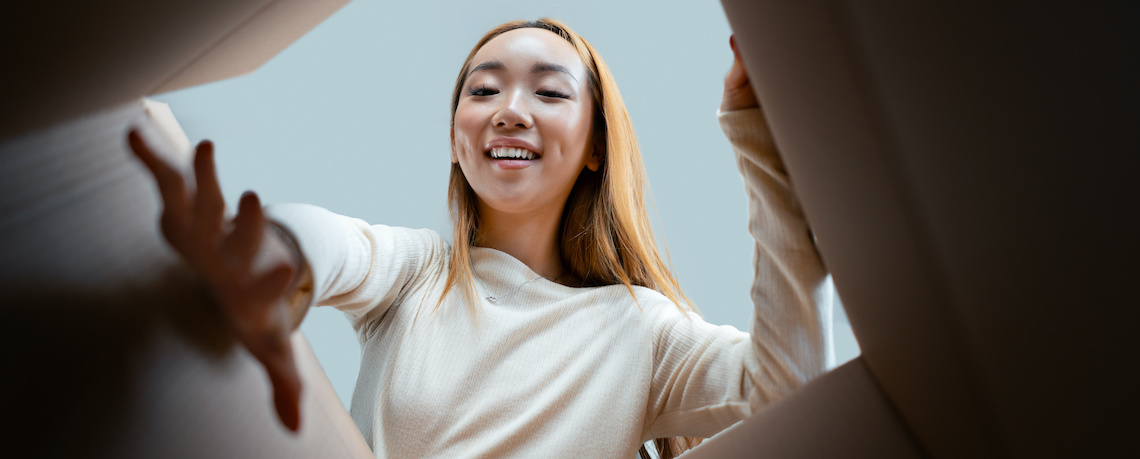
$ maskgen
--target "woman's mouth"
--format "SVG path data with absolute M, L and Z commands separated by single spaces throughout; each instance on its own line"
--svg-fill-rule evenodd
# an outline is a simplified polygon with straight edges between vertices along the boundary
M 498 147 L 490 149 L 487 153 L 491 159 L 523 160 L 533 160 L 538 159 L 539 155 L 526 149 L 510 147 Z

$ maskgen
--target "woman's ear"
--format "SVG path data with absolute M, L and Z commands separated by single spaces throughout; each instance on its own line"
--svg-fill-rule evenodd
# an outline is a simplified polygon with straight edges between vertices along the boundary
M 451 162 L 454 164 L 458 163 L 458 159 L 456 151 L 455 141 L 454 134 L 455 134 L 454 127 L 451 127 L 450 132 L 450 138 Z
M 586 160 L 586 167 L 593 172 L 597 172 L 605 159 L 605 145 L 604 136 L 600 139 L 595 139 L 593 147 Z

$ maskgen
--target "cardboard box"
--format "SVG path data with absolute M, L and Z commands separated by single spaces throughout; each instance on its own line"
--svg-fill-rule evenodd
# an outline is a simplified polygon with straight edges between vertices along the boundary
M 779 410 L 820 422 L 801 424 L 793 440 L 772 441 L 761 420 L 753 433 L 733 437 L 750 443 L 746 457 L 818 457 L 820 440 L 854 444 L 865 432 L 863 413 L 825 404 L 822 400 L 874 401 L 896 415 L 900 423 L 875 422 L 914 437 L 918 455 L 937 457 L 1101 457 L 1134 448 L 1128 442 L 1137 405 L 1134 341 L 1136 259 L 1140 254 L 1134 235 L 1115 232 L 1137 206 L 1133 174 L 1140 143 L 1132 132 L 1140 123 L 1140 72 L 1135 8 L 1123 5 L 951 3 L 722 0 L 748 69 L 862 350 L 858 364 L 884 395 L 879 400 L 861 383 L 849 383 L 838 370 L 810 386 L 820 396 L 794 395 Z M 899 450 L 884 433 L 884 450 Z
M 128 128 L 135 125 L 172 163 L 188 166 L 190 145 L 167 107 L 139 99 L 145 95 L 213 81 L 252 71 L 342 6 L 346 1 L 266 1 L 250 2 L 166 2 L 114 1 L 88 5 L 29 4 L 4 17 L 5 29 L 14 37 L 4 49 L 3 120 L 0 128 L 0 286 L 6 294 L 0 324 L 8 358 L 0 387 L 9 398 L 2 435 L 7 451 L 22 457 L 194 458 L 199 457 L 372 457 L 371 452 L 339 401 L 302 335 L 293 335 L 303 383 L 301 433 L 288 433 L 277 419 L 265 371 L 226 332 L 219 312 L 204 289 L 161 241 L 157 229 L 159 206 L 153 180 L 129 152 L 125 141 Z
M 870 456 L 997 457 L 1104 456 L 1127 449 L 1137 407 L 1134 332 L 1138 246 L 1131 222 L 1136 206 L 1134 179 L 1140 82 L 1135 8 L 1123 4 L 1092 7 L 1055 3 L 1022 6 L 977 2 L 927 6 L 904 2 L 759 1 L 722 0 L 746 63 L 864 354 L 691 452 L 688 457 L 767 457 Z M 293 438 L 274 423 L 265 380 L 256 364 L 217 329 L 218 313 L 157 238 L 154 188 L 125 149 L 126 126 L 138 125 L 175 156 L 189 147 L 158 106 L 144 107 L 142 96 L 248 73 L 342 6 L 345 1 L 153 2 L 124 0 L 86 4 L 23 4 L 2 17 L 9 44 L 0 51 L 5 66 L 0 133 L 0 285 L 7 294 L 0 331 L 10 358 L 1 390 L 14 399 L 3 433 L 7 449 L 47 457 L 198 457 L 202 456 L 363 457 L 369 454 L 298 336 L 306 389 L 303 434 Z

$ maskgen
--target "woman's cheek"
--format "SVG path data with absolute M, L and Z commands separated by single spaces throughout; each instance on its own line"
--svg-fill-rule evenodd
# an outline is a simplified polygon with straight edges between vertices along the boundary
M 456 131 L 455 138 L 456 146 L 461 154 L 470 154 L 474 148 L 477 141 L 480 123 L 472 118 L 476 118 L 469 110 L 456 116 Z
M 463 139 L 458 139 L 456 147 L 461 166 L 464 162 L 471 162 L 473 159 L 473 150 L 470 139 L 465 136 Z

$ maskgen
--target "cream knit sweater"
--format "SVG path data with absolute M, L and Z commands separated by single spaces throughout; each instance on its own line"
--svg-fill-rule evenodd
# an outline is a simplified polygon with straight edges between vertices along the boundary
M 456 291 L 434 310 L 446 277 L 450 247 L 437 232 L 373 225 L 307 205 L 271 205 L 269 215 L 293 233 L 311 269 L 317 302 L 346 312 L 362 345 L 362 364 L 350 412 L 377 457 L 634 457 L 641 443 L 651 438 L 673 436 L 712 436 L 824 371 L 829 295 L 823 287 L 826 275 L 759 109 L 720 113 L 720 122 L 735 150 L 749 198 L 750 230 L 755 240 L 752 335 L 727 326 L 713 326 L 695 315 L 685 315 L 659 292 L 635 287 L 636 301 L 623 285 L 576 289 L 548 281 L 505 252 L 475 247 L 471 253 L 481 305 L 472 309 Z

